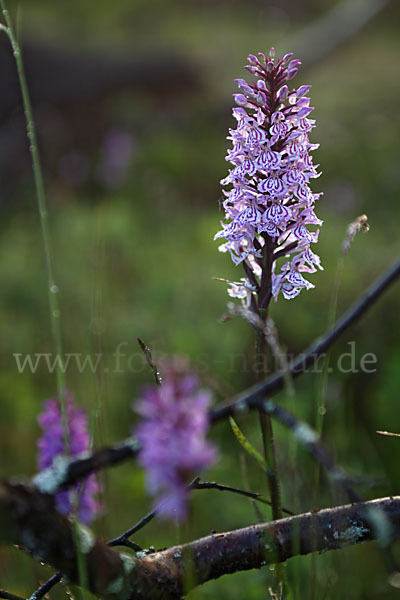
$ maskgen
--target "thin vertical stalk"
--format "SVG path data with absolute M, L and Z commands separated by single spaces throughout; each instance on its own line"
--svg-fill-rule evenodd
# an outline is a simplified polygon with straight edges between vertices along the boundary
M 321 439 L 323 432 L 324 418 L 326 411 L 326 404 L 328 385 L 329 372 L 330 352 L 324 358 L 321 381 L 321 386 L 317 398 L 316 424 L 315 428 Z M 329 329 L 334 325 L 336 317 L 339 293 L 343 273 L 344 263 L 344 254 L 342 253 L 339 258 L 335 280 L 329 308 L 328 323 Z M 316 600 L 317 578 L 317 553 L 313 552 L 311 558 L 311 589 L 310 600 Z M 314 480 L 312 499 L 312 507 L 316 510 L 318 502 L 321 469 L 319 463 L 315 465 Z
M 273 521 L 282 517 L 281 497 L 278 476 L 275 442 L 271 418 L 268 414 L 267 416 L 261 409 L 258 412 L 263 444 L 264 457 L 270 468 L 267 473 L 267 477 L 270 494 Z M 262 331 L 257 333 L 256 351 L 258 355 L 264 355 L 266 350 L 265 345 L 265 338 Z M 260 313 L 264 323 L 265 320 Z M 261 313 L 266 311 L 260 311 Z
M 321 387 L 317 399 L 316 423 L 315 428 L 320 437 L 322 437 L 323 431 L 324 418 L 326 411 L 326 403 L 328 383 L 330 354 L 329 351 L 324 360 L 321 381 Z M 336 317 L 339 293 L 343 273 L 344 263 L 344 256 L 342 253 L 338 262 L 333 292 L 330 303 L 328 319 L 329 328 L 333 327 Z M 319 465 L 316 465 L 314 482 L 313 503 L 313 507 L 316 508 L 315 505 L 318 499 L 318 493 L 320 474 L 320 470 Z
M 270 468 L 267 472 L 267 480 L 269 489 L 272 511 L 272 518 L 275 520 L 282 518 L 282 505 L 274 434 L 271 417 L 267 415 L 260 409 L 258 413 L 263 445 L 264 456 L 267 464 Z M 265 242 L 263 249 L 262 264 L 261 262 L 262 271 L 260 287 L 258 294 L 258 313 L 262 326 L 257 329 L 256 340 L 256 353 L 258 357 L 262 357 L 263 361 L 266 359 L 266 341 L 264 328 L 266 325 L 268 317 L 268 308 L 271 297 L 271 280 L 273 259 L 274 243 L 267 234 L 264 238 Z M 287 590 L 287 584 L 284 569 L 282 565 L 276 564 L 276 589 L 281 590 L 285 598 Z M 267 375 L 267 369 L 265 365 L 262 373 L 260 373 L 261 377 Z
M 275 443 L 271 417 L 260 410 L 259 415 L 260 426 L 262 435 L 264 453 L 267 463 L 271 468 L 271 472 L 267 475 L 272 507 L 272 515 L 274 520 L 282 517 L 281 495 L 278 474 Z M 273 256 L 274 244 L 271 238 L 267 235 L 264 236 L 265 243 L 263 248 L 261 284 L 258 296 L 258 314 L 263 325 L 265 326 L 268 318 L 268 306 L 271 299 L 271 280 Z M 256 344 L 256 352 L 258 356 L 265 358 L 266 350 L 266 342 L 264 330 L 260 327 L 257 331 Z M 267 369 L 265 368 L 261 376 L 265 376 Z
M 75 548 L 76 548 L 76 552 L 78 575 L 80 586 L 80 593 L 82 600 L 87 600 L 88 598 L 87 587 L 88 589 L 88 574 L 87 567 L 84 554 L 81 548 L 82 544 L 81 539 L 82 533 L 79 528 L 79 524 L 76 516 L 74 514 L 72 524 L 72 530 Z
M 41 226 L 41 230 L 47 277 L 47 288 L 53 344 L 56 355 L 56 370 L 57 392 L 62 417 L 64 442 L 65 448 L 69 450 L 69 438 L 65 402 L 65 377 L 62 364 L 62 342 L 60 320 L 60 312 L 58 298 L 59 290 L 54 278 L 52 262 L 52 251 L 48 221 L 48 215 L 42 170 L 30 97 L 25 75 L 21 51 L 20 47 L 15 34 L 13 24 L 4 0 L 0 0 L 0 4 L 6 25 L 1 27 L 10 40 L 16 64 L 21 91 L 26 122 L 27 137 L 29 142 L 38 208 Z
M 69 454 L 70 447 L 69 430 L 66 409 L 65 387 L 66 389 L 65 376 L 62 363 L 62 343 L 59 302 L 58 297 L 59 289 L 55 281 L 52 262 L 52 250 L 48 219 L 48 215 L 44 183 L 31 102 L 25 74 L 21 50 L 15 34 L 13 24 L 4 0 L 0 0 L 0 4 L 6 24 L 1 26 L 10 40 L 16 64 L 21 91 L 26 123 L 26 128 L 32 162 L 38 210 L 41 225 L 42 241 L 46 267 L 48 300 L 49 304 L 51 328 L 53 344 L 56 356 L 56 370 L 57 396 L 60 408 L 62 423 L 64 447 L 65 451 Z M 85 600 L 84 584 L 87 580 L 86 566 L 82 558 L 79 543 L 76 516 L 77 511 L 78 493 L 71 490 L 71 504 L 75 504 L 73 529 L 77 554 L 79 578 L 83 586 L 81 597 Z

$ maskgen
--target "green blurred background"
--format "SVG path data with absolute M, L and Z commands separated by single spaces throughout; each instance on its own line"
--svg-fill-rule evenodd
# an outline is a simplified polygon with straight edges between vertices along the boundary
M 274 2 L 263 0 L 135 0 L 50 2 L 50 0 L 9 2 L 23 43 L 45 171 L 56 277 L 60 290 L 64 352 L 103 355 L 96 373 L 71 366 L 67 372 L 68 387 L 91 416 L 95 447 L 127 437 L 136 421 L 131 406 L 143 383 L 151 379 L 135 340 L 138 335 L 150 345 L 156 357 L 182 355 L 214 391 L 216 403 L 255 381 L 250 365 L 242 369 L 234 357 L 241 352 L 251 366 L 254 336 L 245 321 L 218 322 L 228 303 L 225 285 L 212 277 L 238 278 L 241 274 L 212 240 L 223 214 L 218 211 L 219 181 L 227 172 L 225 157 L 235 77 L 242 77 L 247 54 L 276 47 L 278 56 L 293 50 L 304 63 L 295 84 L 309 83 L 317 126 L 311 140 L 322 145 L 314 155 L 323 172 L 313 189 L 324 192 L 316 211 L 324 221 L 318 248 L 325 270 L 311 277 L 317 287 L 292 301 L 279 300 L 271 309 L 282 343 L 290 353 L 299 352 L 327 328 L 340 251 L 348 224 L 365 212 L 372 229 L 356 239 L 346 260 L 338 304 L 339 315 L 398 255 L 399 197 L 399 2 L 317 0 Z M 0 273 L 0 399 L 1 403 L 0 448 L 2 478 L 33 475 L 36 465 L 37 416 L 44 400 L 55 395 L 55 377 L 42 364 L 35 373 L 18 371 L 14 355 L 52 352 L 44 263 L 34 189 L 11 53 L 4 38 L 0 45 L 0 174 L 1 178 Z M 376 429 L 400 431 L 399 391 L 400 375 L 398 284 L 337 342 L 332 352 L 324 421 L 324 440 L 338 462 L 367 485 L 360 491 L 370 498 L 398 493 L 399 440 L 376 435 Z M 376 543 L 319 555 L 313 589 L 310 556 L 293 559 L 286 564 L 294 598 L 319 598 L 396 598 L 399 592 L 389 585 L 383 557 Z M 100 535 L 112 538 L 141 518 L 150 502 L 144 491 L 144 475 L 135 464 L 127 464 L 103 474 L 105 513 L 95 526 Z M 210 491 L 194 495 L 189 538 L 244 526 L 256 520 L 248 501 Z M 287 432 L 276 426 L 284 505 L 297 512 L 311 509 L 315 465 L 301 447 L 297 449 Z M 243 470 L 252 490 L 267 493 L 263 473 L 241 451 L 227 424 L 219 424 L 211 434 L 220 447 L 221 461 L 207 477 L 243 488 Z M 0 586 L 26 597 L 52 572 L 18 550 L 0 548 Z M 194 591 L 194 598 L 265 598 L 272 573 L 267 569 L 221 578 Z M 323 388 L 322 374 L 310 374 L 297 381 L 295 399 L 281 394 L 277 400 L 314 425 Z M 366 352 L 377 356 L 377 372 L 339 373 L 336 361 L 354 339 L 357 364 Z M 160 547 L 175 543 L 179 536 L 173 525 L 155 521 L 134 538 L 140 545 Z M 317 505 L 323 507 L 347 501 L 322 475 Z M 261 446 L 255 417 L 247 414 L 239 423 L 254 444 Z M 122 358 L 121 372 L 116 373 L 114 353 L 120 343 L 123 352 L 133 359 Z M 59 586 L 50 597 L 63 597 L 66 591 Z

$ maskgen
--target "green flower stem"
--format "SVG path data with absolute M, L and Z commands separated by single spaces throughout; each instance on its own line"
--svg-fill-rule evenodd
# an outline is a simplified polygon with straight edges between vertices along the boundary
M 271 418 L 260 410 L 259 415 L 260 426 L 262 435 L 264 453 L 266 462 L 271 468 L 271 472 L 268 476 L 268 482 L 272 507 L 272 515 L 274 520 L 282 518 L 282 509 L 280 488 L 274 436 Z M 267 323 L 268 313 L 268 306 L 271 299 L 271 281 L 273 258 L 274 244 L 269 236 L 264 237 L 265 242 L 262 260 L 262 273 L 260 289 L 258 295 L 258 315 L 263 326 Z M 266 353 L 266 344 L 265 333 L 263 329 L 259 326 L 256 336 L 256 353 L 258 357 L 265 357 Z M 266 375 L 266 372 L 259 374 L 261 378 Z
M 282 519 L 282 509 L 281 494 L 276 453 L 275 442 L 271 416 L 264 413 L 261 409 L 258 412 L 265 460 L 270 469 L 267 470 L 267 478 L 271 503 L 273 520 Z M 281 564 L 277 564 L 275 574 L 276 590 L 283 598 L 287 598 L 288 589 L 285 570 Z M 266 341 L 264 331 L 259 327 L 256 334 L 256 352 L 258 356 L 265 356 L 266 352 Z M 268 316 L 268 308 L 261 308 L 258 312 L 262 323 L 266 324 Z M 261 377 L 267 374 L 262 372 Z
M 56 370 L 57 392 L 62 418 L 65 449 L 69 450 L 69 439 L 65 401 L 65 376 L 62 365 L 62 342 L 60 322 L 60 314 L 58 296 L 59 291 L 54 278 L 52 263 L 52 251 L 50 238 L 46 200 L 43 178 L 31 102 L 25 75 L 21 51 L 20 47 L 16 38 L 12 21 L 5 4 L 5 0 L 0 0 L 0 4 L 6 25 L 1 25 L 1 29 L 7 34 L 11 44 L 16 64 L 21 91 L 26 122 L 27 134 L 29 142 L 29 148 L 31 155 L 37 201 L 41 226 L 42 238 L 47 276 L 48 297 L 53 344 L 56 354 Z

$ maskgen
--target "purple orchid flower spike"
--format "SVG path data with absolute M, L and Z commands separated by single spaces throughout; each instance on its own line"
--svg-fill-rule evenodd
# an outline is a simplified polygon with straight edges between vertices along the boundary
M 44 403 L 44 409 L 38 418 L 39 424 L 44 431 L 38 442 L 39 455 L 38 460 L 38 467 L 40 471 L 52 466 L 55 458 L 62 455 L 76 456 L 89 450 L 89 436 L 86 416 L 83 410 L 76 408 L 71 394 L 67 394 L 66 401 L 66 420 L 68 425 L 69 441 L 69 452 L 65 451 L 64 443 L 63 426 L 59 403 L 56 399 L 50 399 Z M 78 500 L 77 516 L 83 523 L 89 523 L 99 514 L 101 507 L 97 498 L 100 491 L 100 485 L 95 475 L 90 475 L 86 480 L 75 488 Z M 66 490 L 56 494 L 56 506 L 58 511 L 69 516 L 73 510 L 70 491 Z
M 245 67 L 256 78 L 251 84 L 242 79 L 236 80 L 241 92 L 233 95 L 237 106 L 232 110 L 238 126 L 235 130 L 230 129 L 228 138 L 233 142 L 226 159 L 233 167 L 221 182 L 222 186 L 230 186 L 230 190 L 224 192 L 225 221 L 215 237 L 227 240 L 218 250 L 229 253 L 235 265 L 243 263 L 246 277 L 229 289 L 229 295 L 248 299 L 250 289 L 255 309 L 266 308 L 272 296 L 276 299 L 280 291 L 286 299 L 295 298 L 301 290 L 315 287 L 301 275 L 322 269 L 319 257 L 311 251 L 310 244 L 318 241 L 318 230 L 310 231 L 307 226 L 323 224 L 314 214 L 314 204 L 322 193 L 311 193 L 310 180 L 319 176 L 310 154 L 319 145 L 310 143 L 308 135 L 316 123 L 309 116 L 313 109 L 307 96 L 310 86 L 306 84 L 290 91 L 287 84 L 297 73 L 301 61 L 292 59 L 292 54 L 285 55 L 282 60 L 275 59 L 275 52 L 272 48 L 267 57 L 261 53 L 247 57 L 250 64 Z M 277 261 L 283 263 L 277 268 Z

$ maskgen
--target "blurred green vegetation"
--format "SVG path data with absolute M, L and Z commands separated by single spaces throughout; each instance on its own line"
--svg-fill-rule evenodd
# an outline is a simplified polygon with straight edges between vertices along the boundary
M 251 369 L 232 368 L 232 357 L 243 352 L 251 365 L 253 335 L 244 321 L 218 322 L 228 302 L 225 285 L 212 277 L 238 278 L 240 274 L 212 240 L 222 214 L 218 212 L 219 182 L 226 172 L 225 156 L 233 78 L 243 76 L 242 66 L 248 53 L 276 46 L 279 54 L 290 51 L 290 37 L 336 2 L 289 3 L 286 9 L 261 1 L 198 2 L 125 0 L 57 3 L 41 0 L 34 3 L 21 1 L 23 34 L 82 52 L 90 50 L 135 52 L 151 47 L 171 47 L 194 61 L 203 85 L 202 91 L 164 109 L 147 95 L 120 94 L 107 108 L 136 137 L 137 147 L 125 182 L 114 193 L 107 189 L 65 189 L 55 172 L 46 172 L 56 277 L 59 286 L 65 352 L 104 355 L 97 374 L 72 368 L 67 372 L 68 386 L 92 417 L 97 406 L 102 411 L 94 426 L 96 447 L 128 436 L 136 420 L 130 408 L 142 384 L 152 378 L 143 365 L 135 337 L 141 336 L 157 355 L 184 355 L 206 383 L 216 389 L 216 402 L 254 382 Z M 311 277 L 317 287 L 291 302 L 280 299 L 271 312 L 288 353 L 300 351 L 327 328 L 340 248 L 348 224 L 362 213 L 368 214 L 371 232 L 358 235 L 346 260 L 339 298 L 339 315 L 398 255 L 399 125 L 398 30 L 393 24 L 400 11 L 394 2 L 356 36 L 300 74 L 299 83 L 311 83 L 317 123 L 312 139 L 322 145 L 315 155 L 324 173 L 313 187 L 324 192 L 316 212 L 324 221 L 318 248 L 325 270 Z M 13 354 L 52 352 L 44 264 L 32 179 L 26 176 L 6 204 L 0 232 L 1 421 L 0 426 L 1 477 L 28 475 L 35 473 L 35 446 L 39 431 L 36 420 L 44 399 L 55 395 L 55 377 L 41 366 L 35 374 L 18 372 Z M 367 482 L 366 497 L 398 494 L 399 440 L 377 436 L 376 429 L 400 431 L 398 392 L 400 383 L 399 306 L 397 284 L 332 349 L 323 440 L 341 465 Z M 396 598 L 398 593 L 388 585 L 383 556 L 375 543 L 317 556 L 316 598 Z M 106 512 L 95 528 L 101 536 L 115 536 L 141 517 L 149 507 L 142 471 L 128 463 L 104 474 Z M 315 465 L 301 447 L 297 449 L 285 430 L 276 426 L 284 504 L 294 511 L 310 510 Z M 193 498 L 191 537 L 244 526 L 255 521 L 248 501 L 212 492 L 199 492 Z M 16 549 L 0 549 L 0 586 L 27 597 L 50 572 Z M 194 598 L 266 598 L 270 571 L 266 569 L 222 578 L 192 592 Z M 227 424 L 219 424 L 211 434 L 221 448 L 221 460 L 208 477 L 226 484 L 244 486 L 239 462 L 243 453 Z M 294 400 L 281 393 L 278 399 L 298 415 L 314 424 L 322 383 L 321 375 L 310 374 L 297 381 Z M 377 373 L 340 374 L 334 365 L 355 339 L 357 360 L 370 351 L 377 356 Z M 286 564 L 295 599 L 311 596 L 311 557 L 301 557 Z M 142 545 L 159 547 L 176 543 L 178 534 L 172 525 L 154 521 L 134 539 Z M 347 501 L 322 475 L 319 507 Z M 265 482 L 257 466 L 246 457 L 246 471 L 251 489 L 265 493 Z M 133 356 L 133 368 L 114 373 L 116 347 L 122 343 L 125 354 Z M 255 445 L 259 444 L 256 418 L 246 414 L 239 424 Z M 53 598 L 62 596 L 63 588 L 51 592 Z

